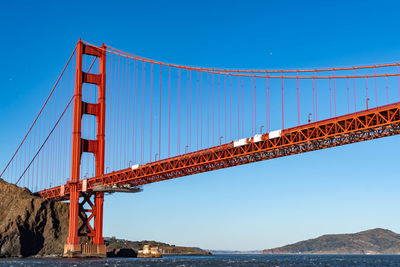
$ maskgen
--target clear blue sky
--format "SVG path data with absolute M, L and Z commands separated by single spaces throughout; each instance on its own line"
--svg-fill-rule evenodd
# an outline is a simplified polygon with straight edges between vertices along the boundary
M 0 12 L 1 54 L 0 75 L 0 109 L 1 139 L 0 167 L 4 166 L 44 101 L 79 37 L 94 44 L 106 43 L 117 48 L 154 59 L 186 65 L 243 68 L 260 68 L 277 69 L 360 65 L 399 62 L 400 44 L 398 11 L 400 7 L 398 1 L 286 1 L 128 1 L 94 1 L 82 3 L 78 1 L 8 1 L 1 4 Z M 391 137 L 382 139 L 278 159 L 182 178 L 145 186 L 143 193 L 132 195 L 114 195 L 105 197 L 104 235 L 135 240 L 150 239 L 181 245 L 197 246 L 210 249 L 235 249 L 244 250 L 270 248 L 328 233 L 347 233 L 381 226 L 400 233 L 399 193 L 398 152 L 400 137 Z

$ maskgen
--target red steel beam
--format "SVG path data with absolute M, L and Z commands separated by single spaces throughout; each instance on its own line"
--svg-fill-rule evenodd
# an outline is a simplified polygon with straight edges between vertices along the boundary
M 90 190 L 99 185 L 128 184 L 132 186 L 137 186 L 214 170 L 246 164 L 259 161 L 297 154 L 322 149 L 389 136 L 400 134 L 400 102 L 392 104 L 304 125 L 283 130 L 280 137 L 269 138 L 269 134 L 263 134 L 261 142 L 254 142 L 254 138 L 249 138 L 246 145 L 235 147 L 233 142 L 203 150 L 143 165 L 136 169 L 130 168 L 87 179 L 87 189 Z M 42 198 L 57 200 L 67 200 L 70 191 L 69 184 L 62 186 L 56 187 L 37 192 Z M 77 185 L 82 190 L 82 181 Z

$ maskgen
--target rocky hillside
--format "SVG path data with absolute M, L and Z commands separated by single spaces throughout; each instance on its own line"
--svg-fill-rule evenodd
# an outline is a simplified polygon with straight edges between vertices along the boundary
M 277 248 L 263 250 L 263 253 L 268 254 L 296 254 L 300 253 L 309 254 L 400 254 L 400 235 L 391 231 L 384 229 L 378 228 L 352 234 L 340 234 L 324 235 L 320 237 Z
M 107 250 L 113 250 L 127 248 L 132 249 L 136 251 L 143 249 L 144 244 L 145 245 L 155 246 L 159 247 L 164 255 L 210 255 L 211 253 L 206 251 L 199 248 L 191 247 L 185 247 L 172 245 L 160 242 L 152 241 L 131 241 L 119 239 L 114 238 L 105 238 L 105 242 L 107 245 Z
M 0 178 L 0 257 L 19 257 L 57 255 L 61 257 L 68 233 L 68 221 L 69 207 L 68 203 L 54 202 L 44 200 L 32 194 L 28 189 L 19 187 L 13 184 L 8 183 Z M 168 254 L 205 255 L 209 253 L 197 248 L 181 247 L 153 241 L 129 241 L 112 238 L 106 240 L 107 250 L 116 250 L 124 252 L 123 249 L 130 248 L 136 251 L 143 248 L 145 244 L 152 246 L 157 246 L 164 250 Z
M 63 251 L 63 247 L 68 234 L 68 204 L 64 203 L 46 201 L 32 194 L 28 189 L 15 186 L 14 184 L 10 184 L 0 179 L 0 257 L 23 257 L 35 255 L 50 255 L 54 254 L 61 255 Z

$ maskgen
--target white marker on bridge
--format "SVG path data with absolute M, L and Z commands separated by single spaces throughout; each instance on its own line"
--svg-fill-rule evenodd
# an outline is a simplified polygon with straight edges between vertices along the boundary
M 262 134 L 256 134 L 255 136 L 254 134 L 253 141 L 254 142 L 258 142 L 263 141 L 262 136 Z
M 282 130 L 274 130 L 276 131 L 271 131 L 269 134 L 269 139 L 271 139 L 276 138 L 281 136 L 281 134 Z
M 132 170 L 137 169 L 140 167 L 140 164 L 134 164 L 136 165 L 132 165 L 131 168 Z
M 247 144 L 248 142 L 247 138 L 242 138 L 244 139 L 241 139 L 234 141 L 234 147 L 237 147 L 242 146 Z

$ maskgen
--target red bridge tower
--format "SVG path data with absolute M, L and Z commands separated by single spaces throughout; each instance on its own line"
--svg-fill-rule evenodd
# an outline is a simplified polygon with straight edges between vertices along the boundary
M 78 41 L 76 53 L 77 53 L 75 84 L 73 125 L 72 154 L 72 161 L 71 180 L 69 181 L 70 191 L 69 232 L 68 238 L 64 248 L 64 257 L 106 257 L 106 251 L 103 238 L 103 209 L 104 193 L 91 191 L 85 192 L 84 181 L 80 184 L 80 168 L 82 153 L 93 153 L 95 158 L 95 175 L 100 176 L 104 174 L 105 142 L 105 100 L 106 78 L 106 49 L 104 45 L 100 48 L 84 44 L 81 40 Z M 82 116 L 85 114 L 95 116 L 97 120 L 97 139 L 93 140 L 83 139 L 81 135 L 82 121 Z M 84 55 L 94 56 L 100 60 L 100 68 L 99 75 L 82 71 L 82 59 Z M 98 96 L 97 103 L 89 103 L 82 101 L 82 87 L 83 83 L 95 84 L 98 88 Z M 87 236 L 89 243 L 81 244 L 79 236 Z M 83 224 L 78 226 L 78 218 L 81 218 Z M 85 208 L 84 204 L 88 204 L 91 208 Z M 89 222 L 94 219 L 93 227 Z M 81 196 L 83 198 L 82 202 L 79 201 Z

